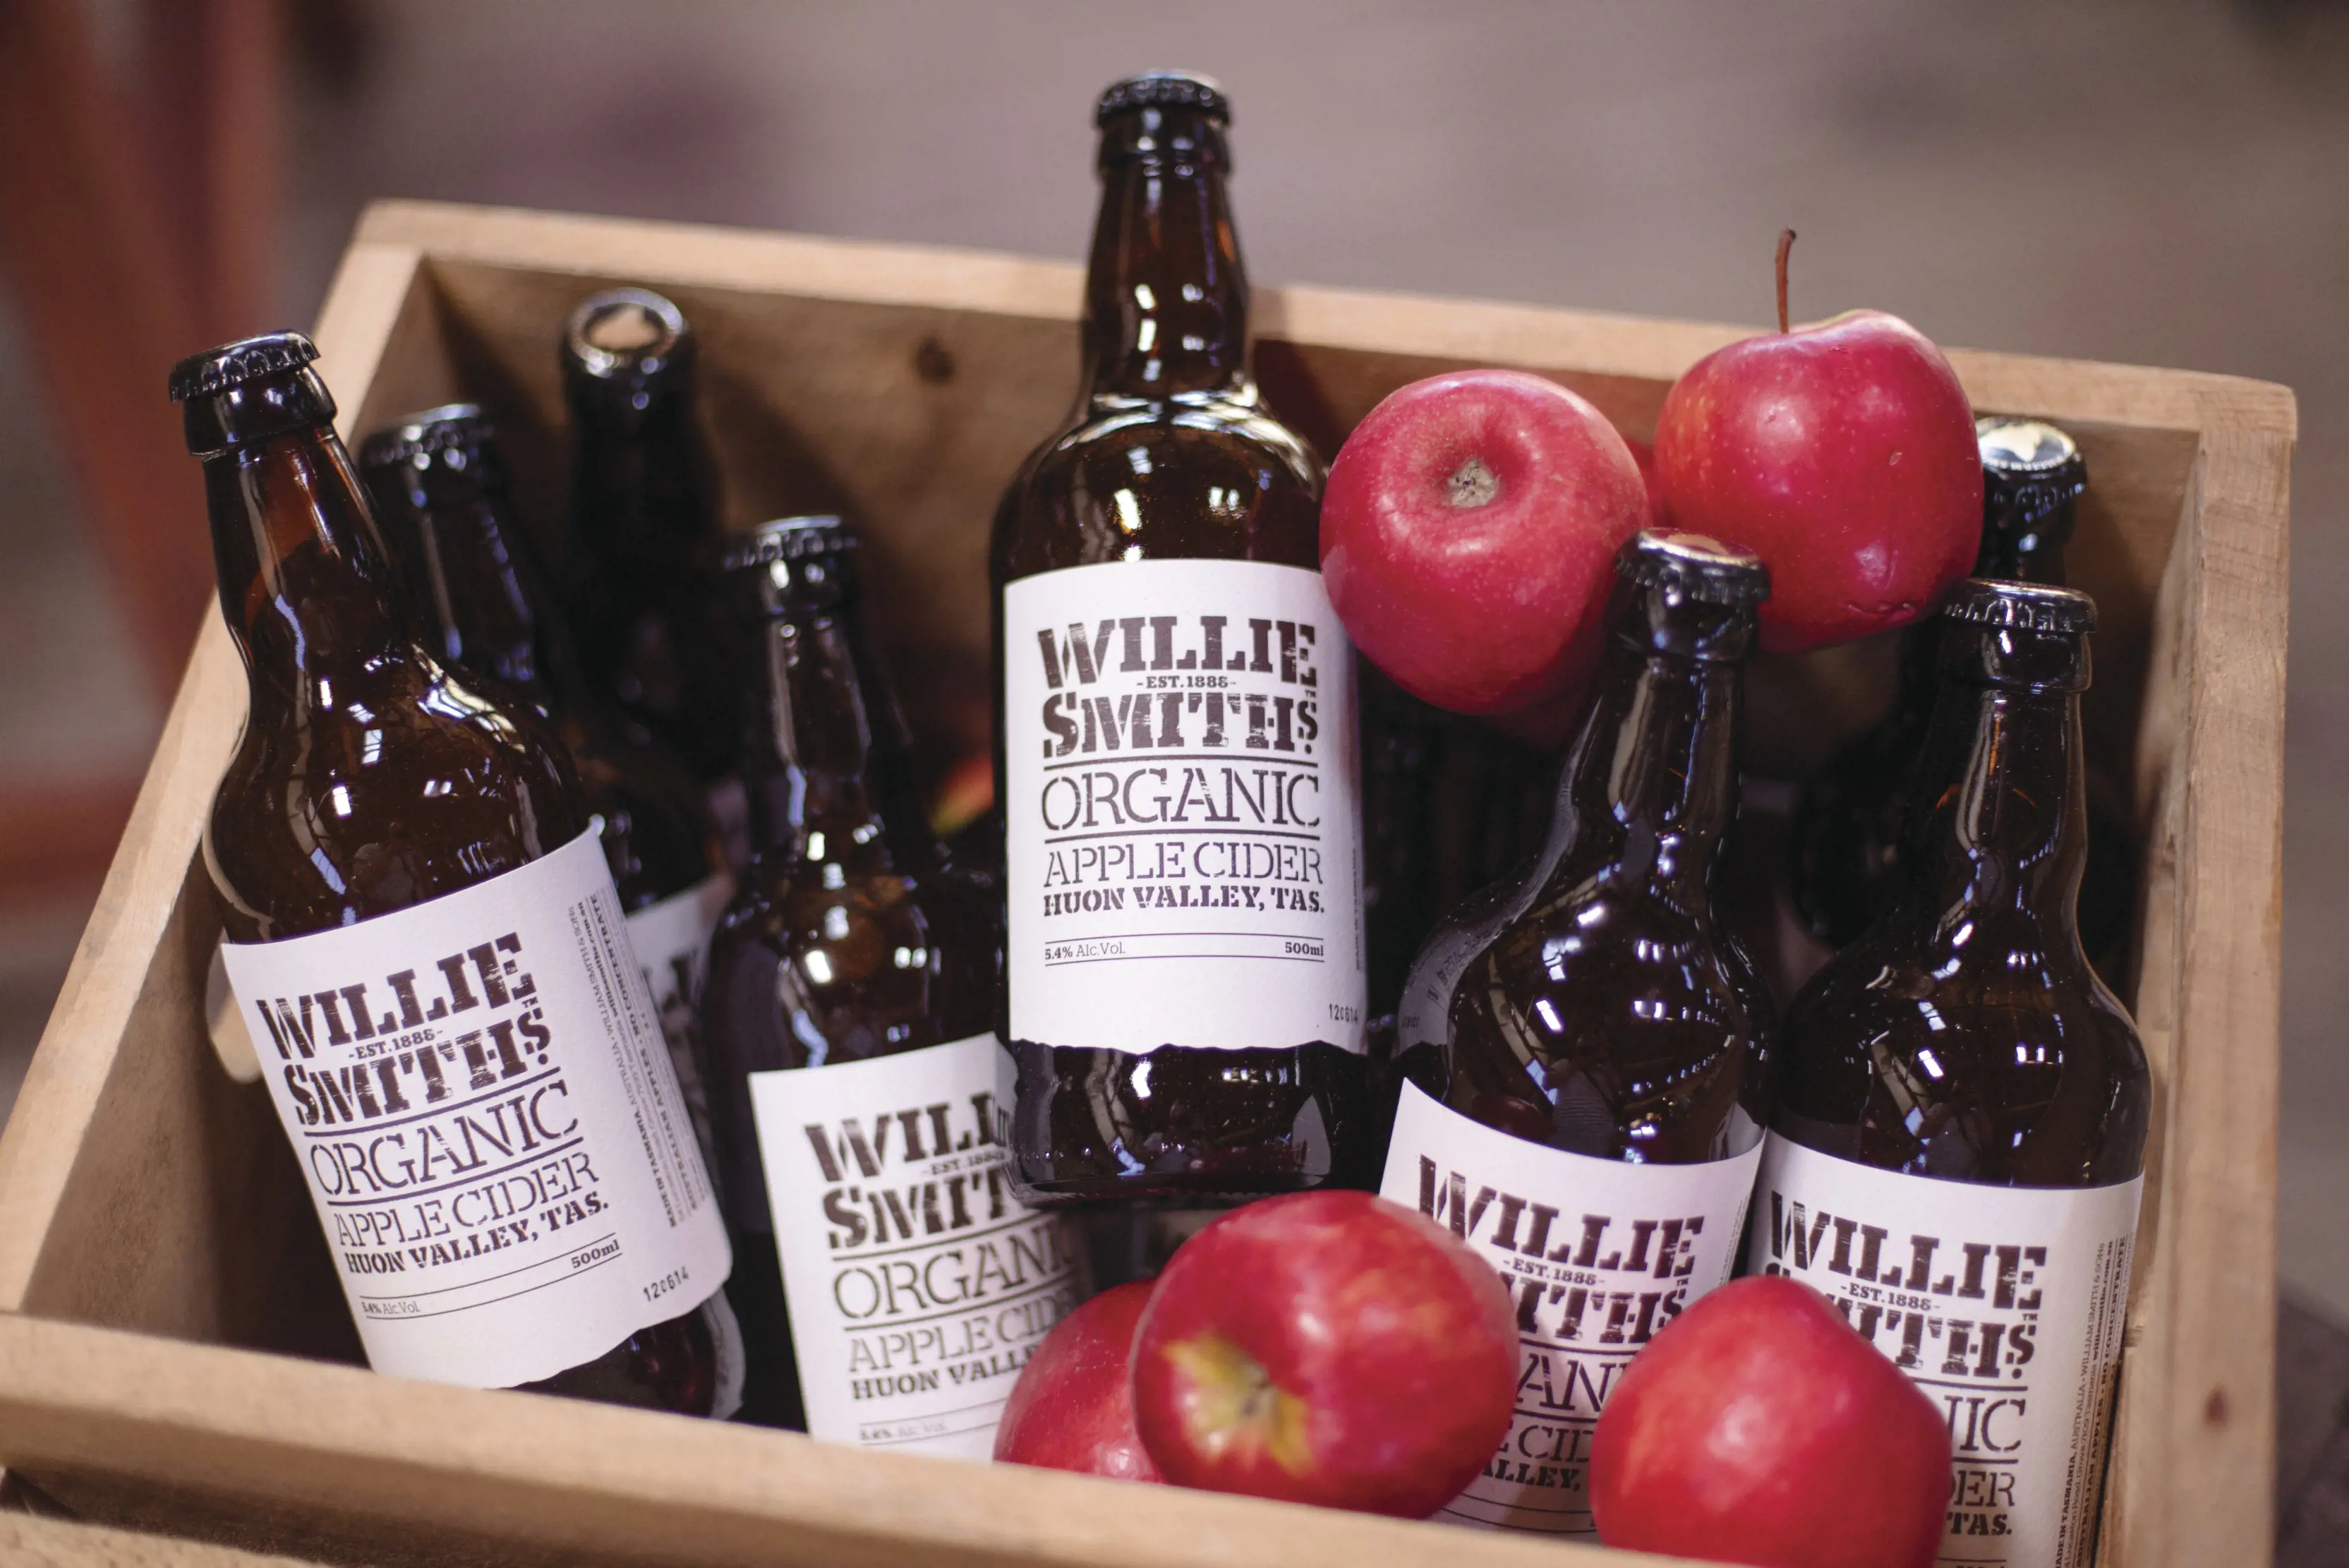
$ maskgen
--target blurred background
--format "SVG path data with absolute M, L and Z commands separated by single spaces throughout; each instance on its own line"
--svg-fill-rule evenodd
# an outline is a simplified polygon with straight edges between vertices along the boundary
M 2335 914 L 2349 874 L 2349 4 L 2335 0 L 1798 0 L 1766 7 L 1696 4 L 664 4 L 629 0 L 7 0 L 0 8 L 0 235 L 7 265 L 0 304 L 0 1108 L 13 1096 L 120 827 L 210 585 L 193 464 L 145 460 L 170 358 L 213 341 L 312 319 L 353 221 L 378 196 L 429 197 L 1080 256 L 1093 208 L 1089 105 L 1105 81 L 1153 65 L 1207 70 L 1233 93 L 1238 215 L 1256 278 L 1425 291 L 1760 325 L 1769 317 L 1775 235 L 1793 225 L 1797 319 L 1867 304 L 1899 312 L 1942 343 L 2230 372 L 2288 383 L 2300 396 L 2287 784 L 2282 1245 L 2284 1325 L 2283 1561 L 2349 1561 L 2348 1336 L 2349 1141 L 2349 978 Z

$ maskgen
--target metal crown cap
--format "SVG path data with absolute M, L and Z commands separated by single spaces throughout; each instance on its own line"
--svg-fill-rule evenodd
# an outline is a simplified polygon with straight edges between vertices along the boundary
M 856 534 L 837 515 L 806 515 L 774 519 L 757 524 L 729 540 L 721 563 L 726 572 L 762 567 L 778 561 L 795 562 L 819 556 L 845 555 L 860 547 Z
M 1117 114 L 1142 109 L 1161 108 L 1187 109 L 1204 113 L 1219 124 L 1229 125 L 1230 103 L 1217 82 L 1197 73 L 1166 70 L 1143 73 L 1113 83 L 1102 93 L 1095 109 L 1094 122 L 1098 129 Z
M 1986 515 L 2032 525 L 2076 498 L 2086 490 L 2086 468 L 2075 441 L 2062 430 L 2038 420 L 1986 418 L 1977 421 L 1977 439 L 1984 472 Z
M 495 437 L 495 429 L 477 403 L 451 403 L 407 416 L 393 425 L 375 431 L 365 440 L 357 457 L 361 470 L 370 472 L 415 464 L 418 460 L 452 452 L 461 452 L 470 460 Z
M 1971 624 L 2058 635 L 2076 635 L 2093 632 L 2096 626 L 2095 603 L 2090 596 L 2077 590 L 2034 584 L 1982 578 L 1967 578 L 1951 589 L 1940 612 L 1944 618 Z
M 1759 556 L 1705 535 L 1644 528 L 1619 550 L 1615 566 L 1619 576 L 1643 586 L 1666 589 L 1700 602 L 1733 607 L 1757 605 L 1770 596 L 1769 574 Z
M 194 398 L 217 394 L 259 378 L 295 370 L 316 361 L 320 356 L 313 341 L 304 333 L 283 330 L 233 342 L 181 358 L 169 372 L 168 389 L 171 400 L 184 402 Z

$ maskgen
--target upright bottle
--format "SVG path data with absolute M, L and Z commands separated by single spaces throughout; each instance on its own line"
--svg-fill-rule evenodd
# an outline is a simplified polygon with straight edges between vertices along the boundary
M 250 1020 L 270 1092 L 312 1192 L 371 1366 L 393 1375 L 477 1386 L 523 1386 L 703 1414 L 721 1394 L 709 1320 L 692 1309 L 720 1288 L 731 1265 L 726 1237 L 590 818 L 559 737 L 535 711 L 460 680 L 415 638 L 305 337 L 283 332 L 183 359 L 169 382 L 204 473 L 223 615 L 248 671 L 249 715 L 207 820 L 203 851 L 226 927 L 228 979 Z
M 1782 1086 L 1755 1196 L 1747 1271 L 1790 1273 L 1824 1292 L 1947 1413 L 1957 1465 L 1940 1563 L 2066 1568 L 2089 1561 L 2124 1317 L 2151 1095 L 2147 1060 L 2130 1020 L 2085 961 L 2073 913 L 2088 851 L 2078 696 L 2087 684 L 2094 603 L 2079 592 L 1972 579 L 1958 586 L 1940 615 L 1940 686 L 1902 850 L 1909 867 L 1892 910 L 1816 976 L 1788 1011 Z
M 1832 948 L 1847 945 L 1892 906 L 1911 774 L 1928 731 L 1935 699 L 1938 623 L 1930 619 L 1909 632 L 1902 642 L 1899 687 L 1893 709 L 1881 723 L 1842 747 L 1806 785 L 1796 808 L 1792 888 L 1797 909 L 1816 937 Z M 2075 441 L 2054 426 L 2030 420 L 1982 419 L 1977 428 L 1984 473 L 1985 517 L 1974 576 L 2060 586 L 2065 582 L 2064 553 L 2075 526 L 2075 502 L 2086 488 L 2085 468 Z M 2135 892 L 2127 817 L 2111 793 L 2091 783 L 2089 861 L 2082 895 L 2080 923 L 2084 945 L 2105 974 L 2118 979 L 2124 963 Z
M 1517 1303 L 1523 1360 L 1516 1419 L 1490 1467 L 1444 1513 L 1455 1521 L 1549 1533 L 1590 1534 L 1586 1461 L 1600 1405 L 1633 1355 L 1692 1301 L 1729 1278 L 1767 1121 L 1772 1066 L 1766 1001 L 1712 911 L 1715 858 L 1736 812 L 1742 670 L 1769 582 L 1759 559 L 1701 536 L 1643 531 L 1620 552 L 1605 659 L 1565 761 L 1548 840 L 1520 878 L 1492 888 L 1438 928 L 1413 967 L 1398 1023 L 1405 1077 L 1381 1192 L 1447 1225 L 1494 1262 Z
M 1206 1202 L 1371 1178 L 1376 1130 L 1367 1067 L 1357 728 L 1352 653 L 1317 571 L 1321 461 L 1266 410 L 1247 362 L 1247 293 L 1226 196 L 1228 108 L 1220 90 L 1198 77 L 1156 73 L 1116 83 L 1098 101 L 1102 201 L 1085 289 L 1083 394 L 1069 426 L 1032 453 L 1001 504 L 991 541 L 999 688 L 999 791 L 1006 821 L 1004 1030 L 1019 1064 L 1013 1149 L 1021 1189 L 1040 1203 L 1124 1199 Z
M 561 360 L 573 427 L 574 460 L 564 599 L 590 680 L 625 715 L 668 744 L 703 783 L 730 851 L 739 850 L 742 806 L 735 763 L 741 679 L 730 618 L 721 610 L 717 570 L 722 545 L 712 478 L 694 425 L 696 339 L 676 304 L 641 288 L 592 295 L 575 308 L 566 327 Z
M 706 1158 L 715 1160 L 698 1027 L 698 1005 L 711 930 L 732 889 L 707 826 L 700 792 L 680 763 L 660 742 L 625 727 L 586 681 L 526 533 L 513 519 L 493 428 L 476 405 L 455 404 L 418 413 L 367 438 L 359 459 L 409 600 L 449 663 L 523 701 L 552 722 L 574 763 L 587 809 L 595 816 L 633 949 L 653 995 L 678 1078 Z
M 730 1287 L 749 1346 L 746 1419 L 804 1428 L 825 1439 L 987 1459 L 1000 1408 L 1032 1346 L 1082 1295 L 1079 1245 L 1061 1220 L 1030 1212 L 1009 1192 L 1003 1052 L 991 1030 L 997 956 L 996 893 L 947 864 L 914 792 L 905 729 L 864 629 L 848 533 L 834 517 L 770 522 L 741 537 L 729 553 L 730 589 L 756 632 L 760 689 L 744 752 L 755 858 L 714 940 L 705 1011 L 729 1219 L 740 1260 Z

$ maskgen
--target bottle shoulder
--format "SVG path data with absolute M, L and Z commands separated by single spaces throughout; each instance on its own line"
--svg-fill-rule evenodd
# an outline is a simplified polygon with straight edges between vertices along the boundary
M 367 919 L 451 893 L 520 867 L 566 844 L 589 825 L 570 762 L 550 724 L 533 709 L 492 699 L 425 659 L 388 659 L 332 687 L 331 699 L 300 711 L 271 701 L 249 720 L 206 819 L 205 853 L 233 941 L 276 940 Z
M 2149 1065 L 2133 1023 L 2078 955 L 2052 960 L 2024 944 L 1981 940 L 1970 953 L 1906 950 L 1879 929 L 1832 960 L 1795 1001 L 1785 1019 L 1781 1112 L 1800 1140 L 1882 1168 L 1966 1179 L 2028 1186 L 2094 1185 L 2129 1179 L 2141 1169 L 2152 1098 Z
M 1501 1129 L 1600 1158 L 1673 1164 L 1725 1158 L 1751 1148 L 1766 1119 L 1771 1064 L 1770 1023 L 1704 912 L 1678 907 L 1657 889 L 1599 881 L 1511 900 L 1488 895 L 1486 920 L 1438 931 L 1415 964 L 1399 1042 L 1406 1047 L 1433 1045 L 1440 1053 L 1452 1108 Z
M 1326 469 L 1305 441 L 1256 406 L 1218 398 L 1195 396 L 1174 400 L 1092 399 L 1072 424 L 1033 452 L 1008 490 L 996 521 L 994 552 L 999 581 L 1072 566 L 1156 557 L 1245 559 L 1316 568 L 1319 561 L 1319 503 Z
M 771 851 L 754 859 L 712 938 L 703 1021 L 711 1049 L 734 1073 L 806 1066 L 897 1054 L 982 1033 L 992 1008 L 996 909 L 981 889 L 941 867 L 916 873 L 885 862 L 851 867 Z

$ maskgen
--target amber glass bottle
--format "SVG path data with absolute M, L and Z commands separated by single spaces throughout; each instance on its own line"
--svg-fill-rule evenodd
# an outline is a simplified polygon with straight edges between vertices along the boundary
M 2073 914 L 2088 853 L 2078 694 L 2088 683 L 2093 602 L 2076 591 L 1971 579 L 1955 589 L 1940 615 L 1940 685 L 1902 849 L 1908 867 L 1891 911 L 1817 974 L 1788 1010 L 1782 1087 L 1758 1191 L 1748 1268 L 1794 1274 L 1817 1286 L 1948 1411 L 1958 1468 L 1941 1560 L 2033 1567 L 2085 1562 L 2093 1539 L 2096 1474 L 2115 1373 L 2151 1100 L 2147 1064 L 2131 1021 L 2086 961 Z
M 1005 1064 L 990 1026 L 998 954 L 994 891 L 949 865 L 919 805 L 903 724 L 863 625 L 850 535 L 835 517 L 784 518 L 752 530 L 729 551 L 729 585 L 738 609 L 755 628 L 761 686 L 743 753 L 755 857 L 714 940 L 705 1012 L 730 1223 L 740 1259 L 730 1287 L 750 1349 L 745 1417 L 842 1441 L 988 1457 L 997 1411 L 1028 1345 L 1075 1303 L 1074 1251 L 1059 1228 L 1010 1201 L 1003 1141 Z M 894 1347 L 893 1327 L 910 1321 L 929 1331 L 930 1354 Z
M 1794 824 L 1793 891 L 1795 906 L 1817 940 L 1834 948 L 1848 943 L 1892 905 L 1911 774 L 1925 739 L 1935 699 L 1938 623 L 1930 618 L 1903 637 L 1897 698 L 1886 719 L 1840 749 L 1805 787 Z M 2086 487 L 2085 467 L 2075 442 L 2064 432 L 2039 421 L 1983 418 L 1977 425 L 1984 473 L 1985 516 L 1975 577 L 2061 586 L 2065 582 L 2064 552 L 2075 527 L 2075 503 Z M 2122 971 L 2134 900 L 2134 874 L 2127 817 L 2115 794 L 2091 779 L 2088 863 L 2080 906 L 2082 942 L 2105 974 L 2116 979 Z
M 1247 291 L 1226 194 L 1228 109 L 1221 91 L 1198 78 L 1159 73 L 1113 84 L 1096 109 L 1102 195 L 1090 260 L 1082 331 L 1085 383 L 1071 422 L 1029 458 L 1001 504 L 991 541 L 999 690 L 999 798 L 1005 811 L 1006 1030 L 1019 1068 L 1013 1137 L 1019 1181 L 1035 1200 L 1211 1200 L 1371 1179 L 1376 1133 L 1366 1064 L 1358 748 L 1351 654 L 1317 572 L 1321 461 L 1267 410 L 1247 365 Z
M 266 1078 L 308 1176 L 373 1363 L 380 1369 L 452 1382 L 506 1383 L 691 1413 L 708 1413 L 719 1388 L 710 1330 L 687 1305 L 721 1283 L 727 1264 L 707 1180 L 657 1041 L 623 976 L 591 973 L 626 952 L 600 927 L 618 911 L 574 772 L 554 727 L 526 704 L 468 683 L 417 640 L 305 337 L 284 332 L 182 360 L 170 379 L 204 473 L 223 615 L 248 671 L 249 715 L 205 826 L 205 862 L 221 900 L 232 980 L 258 1021 Z M 636 1318 L 581 1364 L 534 1378 L 497 1376 L 615 1318 Z M 513 907 L 557 895 L 593 935 L 549 938 Z M 471 1175 L 494 1162 L 512 1187 Z
M 1463 1521 L 1557 1534 L 1591 1532 L 1584 1464 L 1602 1399 L 1634 1352 L 1691 1301 L 1728 1277 L 1767 1117 L 1772 1064 L 1766 1001 L 1713 912 L 1713 868 L 1736 810 L 1742 670 L 1769 582 L 1758 558 L 1699 536 L 1646 531 L 1622 549 L 1604 658 L 1566 758 L 1547 844 L 1530 865 L 1438 926 L 1412 970 L 1398 1024 L 1405 1075 L 1381 1191 L 1447 1224 L 1493 1262 L 1518 1301 L 1524 1364 L 1516 1423 L 1490 1468 L 1445 1511 Z
M 447 662 L 523 700 L 554 722 L 574 763 L 587 807 L 601 824 L 601 841 L 637 959 L 645 971 L 705 1157 L 714 1160 L 697 1013 L 709 935 L 730 889 L 692 776 L 662 743 L 617 720 L 586 680 L 528 535 L 514 519 L 493 429 L 476 404 L 455 404 L 416 414 L 367 438 L 358 459 L 412 608 L 424 621 Z
M 694 425 L 696 339 L 675 303 L 648 290 L 619 289 L 591 296 L 574 309 L 561 349 L 564 378 L 573 424 L 572 496 L 564 584 L 565 607 L 590 679 L 623 712 L 667 742 L 706 784 L 719 784 L 735 772 L 740 678 L 730 618 L 721 610 L 717 572 L 722 546 L 712 474 Z

